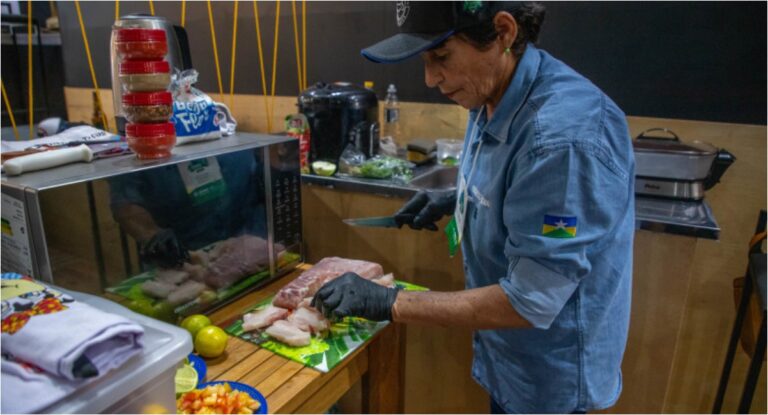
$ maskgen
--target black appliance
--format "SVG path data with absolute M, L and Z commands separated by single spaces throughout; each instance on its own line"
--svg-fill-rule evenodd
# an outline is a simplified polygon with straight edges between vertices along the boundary
M 373 91 L 348 83 L 339 82 L 328 84 L 320 82 L 304 91 L 298 98 L 299 111 L 306 116 L 310 127 L 310 145 L 309 162 L 324 161 L 338 165 L 340 156 L 350 143 L 368 158 L 378 154 L 379 144 L 378 99 Z

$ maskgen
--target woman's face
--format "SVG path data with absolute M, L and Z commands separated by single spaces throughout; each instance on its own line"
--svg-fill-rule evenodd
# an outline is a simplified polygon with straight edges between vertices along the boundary
M 511 54 L 504 54 L 499 42 L 494 42 L 487 50 L 481 51 L 465 40 L 457 36 L 451 36 L 443 45 L 437 48 L 421 53 L 425 68 L 425 81 L 427 86 L 432 88 L 437 87 L 443 95 L 467 109 L 477 108 L 485 104 L 496 105 L 503 95 L 509 79 L 510 69 L 514 69 L 514 60 Z

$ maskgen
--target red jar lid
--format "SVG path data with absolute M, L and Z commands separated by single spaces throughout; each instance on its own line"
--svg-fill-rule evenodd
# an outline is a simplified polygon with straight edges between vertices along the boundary
M 126 124 L 126 134 L 130 136 L 142 137 L 145 136 L 168 135 L 175 135 L 175 130 L 173 122 L 165 122 L 163 123 L 147 123 L 143 124 L 133 123 Z
M 119 68 L 119 74 L 138 74 L 161 73 L 170 73 L 170 66 L 168 62 L 163 60 L 128 60 L 120 63 Z
M 116 40 L 119 42 L 146 41 L 159 41 L 166 42 L 166 35 L 165 30 L 159 29 L 126 28 L 128 29 L 118 29 Z
M 173 101 L 171 92 L 164 91 L 162 92 L 144 92 L 128 93 L 122 96 L 122 103 L 125 105 L 171 105 Z

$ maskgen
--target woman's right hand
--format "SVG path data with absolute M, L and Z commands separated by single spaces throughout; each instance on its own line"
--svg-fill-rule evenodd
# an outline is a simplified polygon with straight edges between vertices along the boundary
M 406 203 L 394 216 L 399 226 L 406 225 L 416 230 L 427 229 L 433 231 L 438 231 L 436 223 L 444 216 L 453 214 L 456 202 L 456 192 L 454 188 L 450 190 L 431 191 L 421 190 Z

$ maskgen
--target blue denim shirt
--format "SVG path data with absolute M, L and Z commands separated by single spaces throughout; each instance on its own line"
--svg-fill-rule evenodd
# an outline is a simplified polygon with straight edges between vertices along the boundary
M 515 310 L 533 325 L 531 329 L 481 330 L 474 333 L 473 376 L 507 412 L 569 412 L 607 408 L 616 402 L 621 390 L 621 363 L 627 337 L 630 310 L 634 220 L 634 162 L 631 140 L 623 111 L 592 83 L 544 51 L 529 45 L 519 63 L 513 78 L 489 123 L 483 110 L 471 110 L 466 136 L 461 174 L 468 180 L 468 204 L 462 245 L 467 289 L 499 283 Z M 470 178 L 471 160 L 477 154 L 476 166 Z

